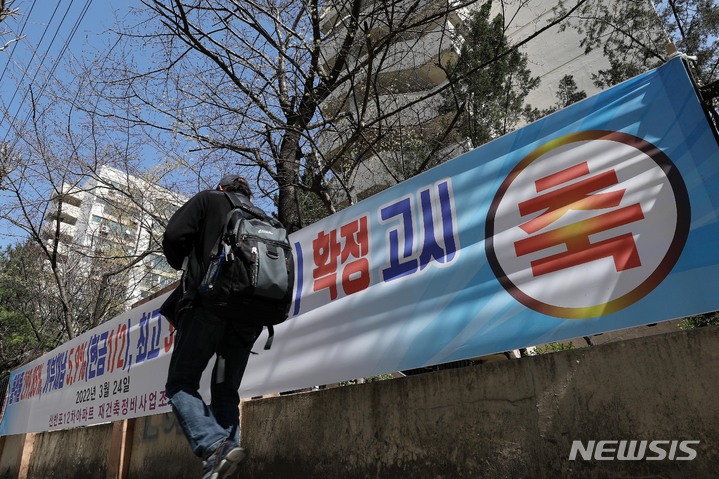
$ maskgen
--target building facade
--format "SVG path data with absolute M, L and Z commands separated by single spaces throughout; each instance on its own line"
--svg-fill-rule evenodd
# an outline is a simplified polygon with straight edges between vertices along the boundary
M 457 61 L 460 46 L 465 40 L 459 33 L 473 11 L 487 2 L 479 1 L 465 7 L 454 9 L 460 2 L 449 0 L 435 0 L 418 4 L 411 1 L 394 0 L 382 9 L 377 2 L 367 2 L 359 21 L 364 26 L 356 43 L 373 38 L 376 45 L 397 23 L 412 24 L 405 18 L 426 16 L 434 19 L 392 36 L 390 47 L 375 59 L 369 59 L 365 53 L 369 44 L 356 47 L 357 55 L 351 56 L 345 70 L 355 77 L 350 86 L 335 92 L 322 106 L 324 116 L 331 119 L 334 126 L 319 134 L 318 142 L 321 153 L 328 161 L 347 161 L 335 156 L 357 130 L 356 123 L 370 124 L 378 117 L 383 118 L 376 128 L 398 132 L 382 144 L 378 143 L 368 151 L 362 151 L 363 159 L 343 181 L 352 191 L 354 202 L 406 178 L 413 166 L 411 156 L 427 154 L 427 142 L 447 129 L 451 114 L 443 112 L 443 94 L 432 94 L 447 87 L 447 67 Z M 569 25 L 580 21 L 575 17 L 542 32 L 556 15 L 557 2 L 546 0 L 495 0 L 491 5 L 490 19 L 501 14 L 504 24 L 504 34 L 510 45 L 521 45 L 518 50 L 526 56 L 531 76 L 539 78 L 539 85 L 530 91 L 524 104 L 543 111 L 558 105 L 557 93 L 562 79 L 570 75 L 578 90 L 590 96 L 601 91 L 593 82 L 593 76 L 611 65 L 600 48 L 586 52 L 581 43 L 584 36 Z M 350 20 L 349 2 L 337 2 L 324 13 L 321 25 L 326 38 L 325 71 L 330 71 L 341 49 Z M 469 143 L 458 140 L 433 153 L 441 162 L 455 157 L 469 149 Z M 523 127 L 527 123 L 521 120 L 513 128 Z M 651 1 L 646 0 L 646 8 L 652 9 Z M 621 0 L 606 0 L 606 4 Z
M 128 265 L 126 273 L 128 306 L 177 280 L 179 274 L 167 264 L 161 249 L 161 241 L 165 223 L 174 211 L 185 202 L 187 198 L 108 166 L 101 166 L 93 175 L 89 176 L 79 185 L 64 184 L 61 192 L 53 196 L 42 230 L 43 239 L 50 240 L 59 237 L 58 251 L 60 256 L 84 269 L 88 275 L 93 273 L 93 262 L 114 262 L 120 267 Z

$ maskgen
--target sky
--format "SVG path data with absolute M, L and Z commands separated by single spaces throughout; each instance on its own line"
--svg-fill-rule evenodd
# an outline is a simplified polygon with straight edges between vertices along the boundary
M 8 44 L 0 54 L 0 98 L 2 111 L 7 111 L 8 118 L 4 116 L 0 122 L 0 144 L 13 141 L 12 125 L 16 122 L 25 122 L 30 119 L 26 109 L 31 100 L 29 92 L 31 86 L 36 101 L 41 102 L 43 93 L 51 75 L 61 79 L 68 76 L 63 67 L 71 59 L 101 49 L 107 41 L 108 31 L 119 20 L 128 15 L 131 7 L 139 4 L 139 0 L 60 0 L 56 3 L 42 0 L 12 0 L 7 2 L 17 13 L 0 24 L 1 46 L 20 35 L 20 40 Z M 0 227 L 0 248 L 13 243 L 25 236 L 22 231 L 3 223 Z
M 10 6 L 19 12 L 0 25 L 0 32 L 11 32 L 0 37 L 0 46 L 11 39 L 13 34 L 21 34 L 21 39 L 0 52 L 0 111 L 7 111 L 10 119 L 0 116 L 0 144 L 13 142 L 12 121 L 23 123 L 29 121 L 30 85 L 37 102 L 42 102 L 43 89 L 51 76 L 71 81 L 64 68 L 73 57 L 101 55 L 105 53 L 108 42 L 114 39 L 111 29 L 116 25 L 131 22 L 131 9 L 142 7 L 141 0 L 60 0 L 56 3 L 46 0 L 5 0 L 12 2 Z M 21 230 L 12 228 L 0 220 L 0 247 L 15 243 L 25 236 Z M 270 199 L 257 198 L 259 206 L 269 212 L 275 208 Z M 154 161 L 158 157 L 154 151 L 146 156 Z M 4 202 L 0 191 L 0 208 Z
M 101 0 L 60 0 L 58 3 L 34 0 L 14 0 L 10 6 L 18 11 L 17 15 L 6 20 L 2 26 L 2 30 L 20 34 L 22 38 L 9 46 L 4 52 L 0 52 L 0 96 L 3 106 L 7 108 L 12 115 L 20 110 L 23 104 L 29 101 L 28 88 L 32 84 L 34 92 L 41 92 L 50 74 L 62 75 L 62 62 L 103 45 L 103 37 L 117 18 L 122 18 L 137 1 Z M 7 134 L 7 125 L 2 125 L 0 132 L 5 138 Z M 9 34 L 3 36 L 3 43 L 12 38 Z

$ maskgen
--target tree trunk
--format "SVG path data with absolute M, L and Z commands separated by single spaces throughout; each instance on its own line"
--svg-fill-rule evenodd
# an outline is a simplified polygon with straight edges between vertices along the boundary
M 297 186 L 299 175 L 299 160 L 298 156 L 299 138 L 299 132 L 288 130 L 283 139 L 280 151 L 280 157 L 277 161 L 277 172 L 279 189 L 278 212 L 279 219 L 285 227 L 289 233 L 295 232 L 301 228 L 301 216 L 299 210 L 300 206 L 297 200 Z

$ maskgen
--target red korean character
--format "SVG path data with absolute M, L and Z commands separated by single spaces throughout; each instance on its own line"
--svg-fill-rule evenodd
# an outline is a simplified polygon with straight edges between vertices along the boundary
M 532 271 L 535 277 L 609 257 L 613 258 L 617 272 L 641 266 L 641 262 L 632 233 L 626 233 L 594 243 L 590 240 L 590 236 L 645 219 L 639 203 L 618 208 L 625 194 L 624 189 L 602 193 L 598 192 L 618 184 L 616 172 L 611 170 L 590 176 L 588 162 L 584 162 L 535 181 L 536 191 L 540 195 L 518 204 L 520 212 L 523 216 L 538 212 L 542 213 L 520 226 L 527 234 L 534 235 L 515 242 L 515 253 L 519 256 L 535 253 L 563 244 L 565 251 L 531 261 Z M 605 210 L 617 208 L 589 218 L 539 233 L 571 210 Z M 545 191 L 561 185 L 561 187 L 548 192 Z M 586 176 L 583 180 L 569 183 Z
M 340 245 L 337 239 L 337 232 L 334 230 L 328 234 L 323 231 L 319 233 L 317 237 L 313 242 L 313 256 L 315 267 L 313 271 L 314 284 L 313 291 L 319 291 L 326 288 L 330 289 L 330 297 L 333 301 L 337 296 L 337 259 L 340 254 Z
M 358 292 L 367 288 L 370 282 L 369 267 L 369 262 L 365 257 L 368 253 L 369 247 L 367 221 L 367 216 L 364 216 L 359 219 L 345 225 L 340 228 L 340 232 L 341 236 L 344 240 L 344 244 L 341 254 L 341 262 L 345 265 L 342 272 L 342 284 L 344 292 L 348 295 Z M 354 261 L 347 262 L 350 258 L 356 258 Z

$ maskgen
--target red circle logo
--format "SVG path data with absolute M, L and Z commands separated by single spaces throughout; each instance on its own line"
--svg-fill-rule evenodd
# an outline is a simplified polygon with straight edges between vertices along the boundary
M 566 135 L 545 144 L 528 155 L 507 176 L 494 198 L 486 222 L 486 251 L 491 267 L 502 285 L 514 298 L 526 306 L 541 313 L 561 318 L 580 319 L 601 316 L 623 309 L 647 295 L 667 276 L 680 256 L 688 236 L 691 212 L 686 187 L 677 168 L 660 149 L 642 139 L 625 133 L 593 130 Z

